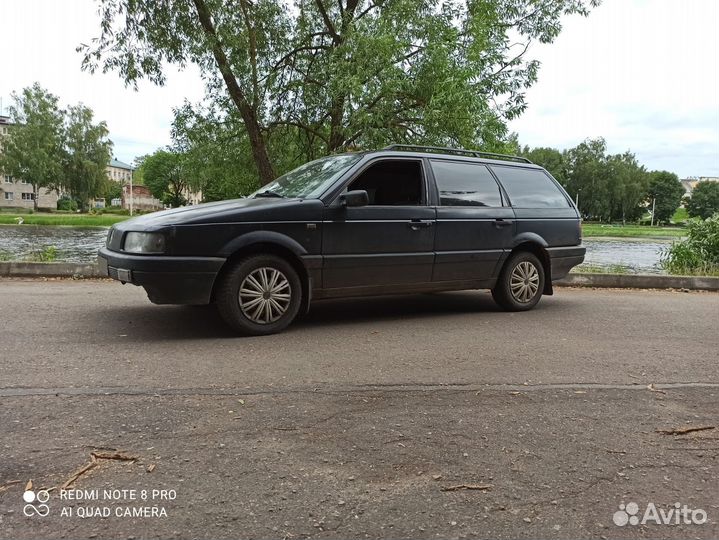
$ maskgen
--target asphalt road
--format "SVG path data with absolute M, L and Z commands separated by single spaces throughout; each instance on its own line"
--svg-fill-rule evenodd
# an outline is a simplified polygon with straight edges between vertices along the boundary
M 241 339 L 228 333 L 212 309 L 150 305 L 141 289 L 103 281 L 40 281 L 0 280 L 0 302 L 3 332 L 0 355 L 0 538 L 276 538 L 453 538 L 718 537 L 719 531 L 719 294 L 702 293 L 561 289 L 529 313 L 509 314 L 498 311 L 487 293 L 475 292 L 324 302 L 280 336 Z M 666 514 L 677 503 L 706 513 L 706 523 L 645 524 L 618 526 L 612 520 L 621 503 L 637 502 L 640 520 L 651 502 Z M 36 490 L 51 487 L 48 516 L 24 516 L 23 488 L 29 479 Z M 60 486 L 91 462 L 91 451 L 102 457 L 70 485 L 97 500 L 62 500 Z M 657 431 L 690 427 L 715 428 L 675 435 Z M 153 489 L 167 490 L 165 499 L 152 498 Z M 132 455 L 134 461 L 101 458 Z

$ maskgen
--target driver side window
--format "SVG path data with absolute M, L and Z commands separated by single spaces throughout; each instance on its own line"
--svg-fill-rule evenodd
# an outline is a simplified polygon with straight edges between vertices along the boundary
M 424 204 L 424 183 L 421 162 L 417 160 L 382 160 L 370 166 L 348 185 L 347 190 L 365 190 L 368 194 L 369 206 L 418 206 Z

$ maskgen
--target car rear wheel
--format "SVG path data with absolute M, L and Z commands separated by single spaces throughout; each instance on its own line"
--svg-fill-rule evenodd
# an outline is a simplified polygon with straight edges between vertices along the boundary
M 545 282 L 544 268 L 539 260 L 534 254 L 527 252 L 518 252 L 510 257 L 504 266 L 497 282 L 492 292 L 492 296 L 499 306 L 508 311 L 524 311 L 533 308 L 541 298 Z
M 295 318 L 301 305 L 301 281 L 293 266 L 283 258 L 270 254 L 250 256 L 239 261 L 222 276 L 215 297 L 216 305 L 221 316 L 234 330 L 246 335 L 266 335 L 283 331 Z

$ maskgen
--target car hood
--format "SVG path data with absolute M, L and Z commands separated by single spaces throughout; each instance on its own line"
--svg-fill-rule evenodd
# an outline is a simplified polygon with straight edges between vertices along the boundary
M 142 230 L 160 228 L 165 226 L 208 223 L 215 223 L 239 220 L 248 221 L 261 220 L 270 212 L 272 213 L 276 209 L 281 211 L 289 206 L 301 204 L 306 201 L 299 199 L 284 199 L 263 197 L 261 198 L 245 198 L 207 203 L 156 212 L 135 217 L 117 224 L 116 228 L 123 230 Z

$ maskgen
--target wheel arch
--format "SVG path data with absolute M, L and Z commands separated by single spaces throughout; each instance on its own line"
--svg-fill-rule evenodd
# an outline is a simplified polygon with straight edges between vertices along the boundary
M 212 290 L 211 302 L 215 302 L 215 296 L 218 285 L 228 270 L 240 260 L 252 255 L 271 254 L 282 258 L 292 265 L 299 277 L 302 285 L 300 314 L 304 313 L 309 309 L 311 286 L 308 270 L 300 257 L 308 252 L 294 240 L 281 234 L 270 231 L 258 231 L 235 239 L 226 246 L 222 252 L 228 257 L 217 274 Z
M 543 295 L 553 295 L 553 291 L 551 275 L 551 259 L 546 249 L 548 245 L 544 239 L 537 235 L 529 232 L 524 238 L 518 238 L 519 242 L 513 246 L 510 256 L 518 252 L 528 252 L 533 254 L 541 261 L 545 276 L 545 281 L 543 291 Z

